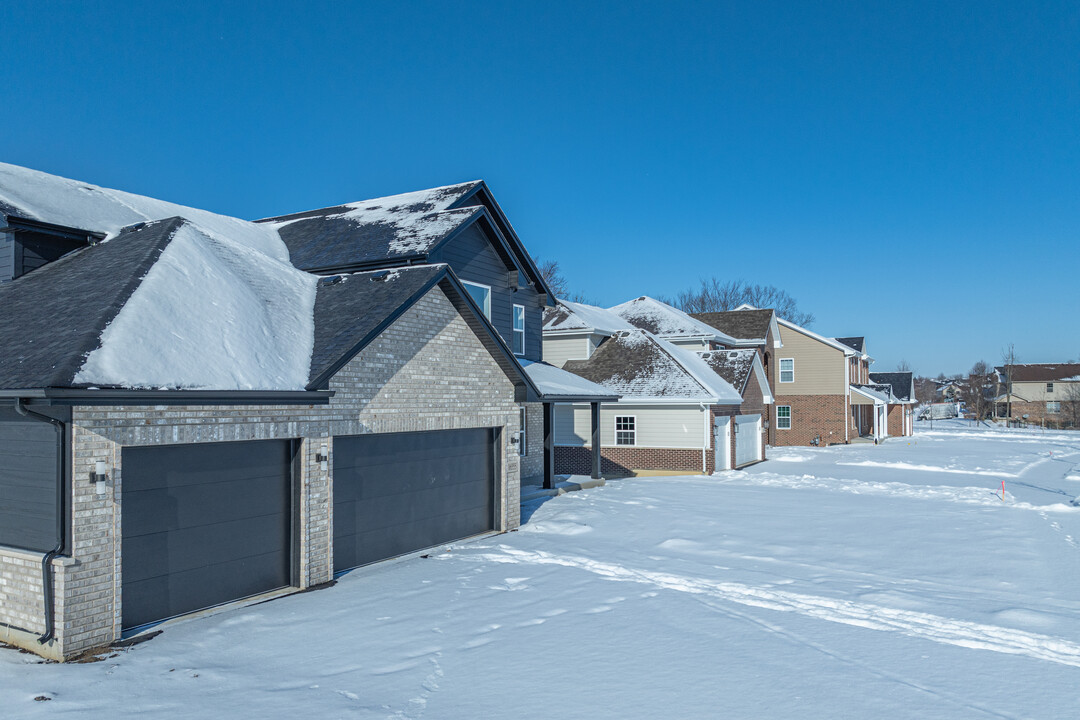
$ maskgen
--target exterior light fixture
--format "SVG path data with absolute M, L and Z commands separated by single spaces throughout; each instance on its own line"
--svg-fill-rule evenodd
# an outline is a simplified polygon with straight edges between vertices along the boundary
M 328 468 L 328 444 L 322 444 L 316 454 L 316 460 L 320 465 L 321 470 L 326 471 Z
M 91 481 L 95 486 L 96 494 L 103 495 L 107 494 L 107 486 L 109 467 L 106 461 L 102 460 L 98 460 L 95 464 L 95 470 L 91 474 Z

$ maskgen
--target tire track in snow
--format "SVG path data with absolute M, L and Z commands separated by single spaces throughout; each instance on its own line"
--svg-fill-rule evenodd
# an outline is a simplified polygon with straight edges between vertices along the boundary
M 469 557 L 477 561 L 557 565 L 584 570 L 613 581 L 637 582 L 669 590 L 704 596 L 748 606 L 798 614 L 826 621 L 881 631 L 896 632 L 909 636 L 961 647 L 1025 656 L 1069 666 L 1080 667 L 1080 645 L 1058 638 L 997 626 L 958 620 L 930 614 L 838 599 L 834 599 L 660 572 L 635 569 L 581 557 L 554 554 L 542 551 L 523 551 L 503 545 L 500 554 L 482 554 Z

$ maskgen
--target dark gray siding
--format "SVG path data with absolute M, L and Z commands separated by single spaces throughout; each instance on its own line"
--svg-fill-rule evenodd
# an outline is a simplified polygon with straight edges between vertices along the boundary
M 13 279 L 14 275 L 13 242 L 11 233 L 0 233 L 0 282 Z
M 512 348 L 512 306 L 517 303 L 526 307 L 526 359 L 541 360 L 542 324 L 542 307 L 539 296 L 531 287 L 519 287 L 512 292 L 510 279 L 513 268 L 506 263 L 496 251 L 491 241 L 478 223 L 473 223 L 431 257 L 432 262 L 446 262 L 460 279 L 491 286 L 492 290 L 492 324 L 508 344 Z
M 50 424 L 27 420 L 6 409 L 0 412 L 0 545 L 22 548 L 45 553 L 56 546 L 57 507 L 57 474 L 60 466 L 59 455 L 62 446 L 57 429 Z
M 14 250 L 15 272 L 16 277 L 23 275 L 78 249 L 86 246 L 86 243 L 57 237 L 42 233 L 19 232 L 17 237 Z

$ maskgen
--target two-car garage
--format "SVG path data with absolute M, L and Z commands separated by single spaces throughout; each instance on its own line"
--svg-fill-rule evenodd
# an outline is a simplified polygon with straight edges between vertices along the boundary
M 130 628 L 280 588 L 298 585 L 297 470 L 297 440 L 259 440 L 124 448 L 122 452 L 122 626 Z M 495 529 L 497 460 L 494 429 L 478 428 L 424 432 L 375 434 L 334 438 L 333 488 L 334 568 L 338 572 Z

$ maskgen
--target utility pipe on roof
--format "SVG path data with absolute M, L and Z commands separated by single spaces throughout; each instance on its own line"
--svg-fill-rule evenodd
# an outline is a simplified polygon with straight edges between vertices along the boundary
M 52 560 L 63 552 L 66 545 L 64 487 L 64 465 L 63 452 L 65 432 L 65 426 L 62 421 L 27 409 L 20 398 L 15 398 L 14 409 L 18 414 L 28 418 L 53 425 L 57 433 L 57 458 L 56 543 L 55 547 L 44 555 L 42 562 L 42 580 L 46 630 L 38 639 L 39 644 L 44 644 L 53 639 L 55 630 L 54 606 L 54 588 L 50 571 Z

